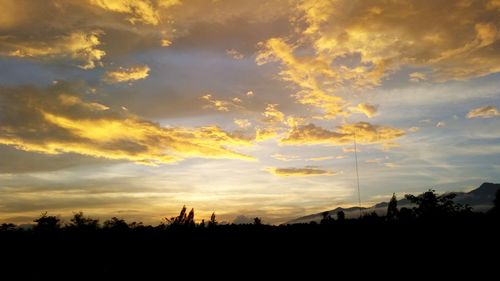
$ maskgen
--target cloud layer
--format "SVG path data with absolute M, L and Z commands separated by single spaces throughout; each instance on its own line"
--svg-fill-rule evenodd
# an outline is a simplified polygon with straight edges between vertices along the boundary
M 116 111 L 96 102 L 85 101 L 78 91 L 64 85 L 58 85 L 47 90 L 31 88 L 10 89 L 4 88 L 0 90 L 2 126 L 0 130 L 0 144 L 9 145 L 22 150 L 51 154 L 68 153 L 74 153 L 111 159 L 123 159 L 145 164 L 166 163 L 178 161 L 188 157 L 225 158 L 251 159 L 251 157 L 229 150 L 228 146 L 251 145 L 251 140 L 226 132 L 216 126 L 208 126 L 196 128 L 170 127 L 162 127 L 155 123 L 145 120 L 125 111 Z
M 352 144 L 355 138 L 359 144 L 390 144 L 396 139 L 405 135 L 404 130 L 385 126 L 373 125 L 366 122 L 358 122 L 360 123 L 348 124 L 338 127 L 334 132 L 315 125 L 314 124 L 310 124 L 293 128 L 286 137 L 281 140 L 282 144 L 301 145 L 312 145 L 316 144 L 335 145 L 341 145 Z

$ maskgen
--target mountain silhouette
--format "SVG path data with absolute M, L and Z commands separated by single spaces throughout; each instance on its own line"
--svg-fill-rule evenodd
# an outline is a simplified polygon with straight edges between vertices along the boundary
M 485 182 L 475 189 L 468 192 L 447 192 L 450 193 L 455 193 L 456 197 L 452 201 L 465 205 L 469 205 L 474 212 L 485 212 L 489 210 L 493 207 L 493 201 L 495 197 L 495 193 L 500 189 L 500 184 L 490 183 Z M 331 210 L 304 216 L 289 221 L 284 224 L 308 223 L 312 221 L 316 222 L 320 222 L 323 217 L 325 212 L 327 212 L 331 217 L 336 218 L 338 212 L 342 210 L 347 218 L 358 218 L 360 208 L 362 214 L 366 214 L 374 212 L 380 215 L 385 215 L 387 211 L 388 202 L 381 202 L 367 208 L 363 207 L 353 207 L 345 208 L 339 207 Z M 408 199 L 400 199 L 398 202 L 398 208 L 406 207 L 410 208 L 414 206 Z

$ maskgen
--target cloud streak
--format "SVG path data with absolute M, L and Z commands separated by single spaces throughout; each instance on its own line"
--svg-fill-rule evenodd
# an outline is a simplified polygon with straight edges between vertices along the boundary
M 396 139 L 405 135 L 405 131 L 400 129 L 384 126 L 375 125 L 365 122 L 360 122 L 358 123 L 348 124 L 340 126 L 334 131 L 328 130 L 313 124 L 310 124 L 293 128 L 285 138 L 281 139 L 281 143 L 292 145 L 312 145 L 316 144 L 331 145 L 342 145 L 351 144 L 354 140 L 354 134 L 357 142 L 361 144 L 386 144 L 391 143 Z
M 300 177 L 321 176 L 332 176 L 336 174 L 334 172 L 317 168 L 315 167 L 293 168 L 276 168 L 272 167 L 266 169 L 268 172 L 276 176 L 287 177 L 293 176 L 294 177 Z
M 99 38 L 103 33 L 100 31 L 92 31 L 88 32 L 82 31 L 74 31 L 69 34 L 60 36 L 47 40 L 38 40 L 34 41 L 28 40 L 20 40 L 10 37 L 6 38 L 4 42 L 0 43 L 3 55 L 15 57 L 39 59 L 56 58 L 69 58 L 82 62 L 79 66 L 84 69 L 93 69 L 96 65 L 100 64 L 100 61 L 107 53 L 98 47 L 101 43 Z
M 500 116 L 500 112 L 498 110 L 495 106 L 482 106 L 484 107 L 475 108 L 468 112 L 467 117 L 467 118 L 471 119 L 472 118 L 491 118 Z
M 139 66 L 133 66 L 129 68 L 124 68 L 120 67 L 118 70 L 105 72 L 104 81 L 111 84 L 117 83 L 130 82 L 139 80 L 147 78 L 149 75 L 150 68 L 144 64 Z

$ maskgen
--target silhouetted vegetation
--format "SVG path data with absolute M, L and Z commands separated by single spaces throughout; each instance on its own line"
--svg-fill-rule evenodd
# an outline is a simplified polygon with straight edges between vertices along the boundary
M 345 219 L 345 212 L 343 211 L 338 211 L 337 214 L 337 221 L 339 222 L 343 222 Z
M 99 220 L 84 216 L 83 212 L 79 212 L 74 214 L 73 218 L 71 218 L 70 223 L 67 227 L 72 228 L 79 231 L 94 231 L 98 229 L 99 225 Z
M 34 220 L 36 224 L 33 228 L 34 231 L 41 232 L 54 232 L 60 228 L 61 226 L 61 222 L 59 218 L 55 216 L 51 216 L 47 215 L 47 212 L 44 212 L 40 217 Z
M 456 194 L 450 193 L 439 196 L 434 192 L 436 191 L 431 189 L 418 196 L 410 195 L 412 194 L 405 195 L 405 198 L 411 202 L 417 205 L 413 210 L 415 216 L 420 219 L 431 220 L 439 220 L 451 216 L 462 214 L 466 214 L 472 212 L 471 208 L 454 202 L 452 198 L 455 198 Z
M 399 211 L 397 207 L 397 199 L 394 193 L 388 205 L 387 214 L 386 216 L 388 220 L 393 221 L 397 219 L 399 215 Z
M 172 257 L 180 260 L 194 253 L 202 253 L 205 258 L 212 259 L 215 252 L 225 250 L 230 257 L 250 253 L 261 253 L 265 249 L 271 249 L 275 252 L 284 254 L 295 249 L 326 249 L 340 256 L 350 253 L 352 247 L 372 249 L 373 253 L 384 254 L 391 247 L 389 252 L 404 251 L 394 239 L 403 238 L 406 243 L 412 243 L 410 247 L 418 251 L 436 247 L 437 240 L 444 245 L 453 241 L 460 241 L 461 252 L 467 245 L 463 241 L 475 239 L 470 249 L 475 249 L 483 243 L 492 243 L 498 238 L 498 223 L 499 191 L 496 195 L 494 209 L 487 213 L 474 213 L 469 207 L 453 202 L 454 194 L 437 195 L 433 189 L 417 196 L 411 195 L 405 196 L 414 206 L 399 208 L 394 194 L 387 206 L 387 214 L 383 215 L 373 212 L 365 213 L 360 217 L 348 217 L 344 211 L 337 211 L 335 220 L 328 211 L 323 213 L 320 223 L 315 222 L 290 225 L 268 225 L 263 223 L 262 218 L 256 216 L 251 223 L 237 225 L 218 222 L 214 211 L 208 221 L 196 220 L 194 208 L 188 212 L 186 206 L 182 207 L 178 215 L 167 219 L 157 226 L 144 225 L 141 221 L 128 223 L 125 219 L 113 217 L 100 224 L 98 219 L 86 216 L 83 212 L 74 213 L 67 223 L 63 223 L 58 216 L 50 215 L 46 212 L 36 219 L 32 228 L 22 228 L 11 223 L 5 223 L 0 226 L 0 249 L 15 249 L 16 253 L 33 256 L 34 263 L 44 260 L 50 261 L 47 256 L 53 254 L 59 256 L 60 268 L 71 269 L 74 264 L 83 264 L 79 257 L 89 254 L 92 262 L 103 264 L 113 264 L 121 266 L 131 259 L 141 263 L 143 258 L 148 267 L 156 262 L 152 257 L 156 255 Z M 127 271 L 115 272 L 112 267 L 105 267 L 99 273 L 109 277 L 118 274 L 128 277 Z M 45 276 L 53 276 L 41 269 L 36 273 Z M 97 270 L 95 265 L 92 270 L 86 269 L 82 274 Z M 86 275 L 90 281 L 95 277 Z M 350 251 L 341 252 L 344 248 Z

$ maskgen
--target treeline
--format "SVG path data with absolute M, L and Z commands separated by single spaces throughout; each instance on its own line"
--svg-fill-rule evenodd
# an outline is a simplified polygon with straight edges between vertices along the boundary
M 414 204 L 414 208 L 398 208 L 398 201 L 394 193 L 389 203 L 386 214 L 382 216 L 374 212 L 362 214 L 359 218 L 353 218 L 347 219 L 344 212 L 340 210 L 334 217 L 328 212 L 324 212 L 320 225 L 376 224 L 394 224 L 429 223 L 470 221 L 476 219 L 496 221 L 500 214 L 500 189 L 496 194 L 494 201 L 494 207 L 486 214 L 473 212 L 471 206 L 454 203 L 453 198 L 457 195 L 453 193 L 438 195 L 432 189 L 417 196 L 413 195 L 405 195 L 405 198 Z M 220 226 L 214 211 L 208 221 L 202 220 L 196 223 L 194 208 L 188 212 L 185 205 L 176 217 L 165 218 L 158 226 L 145 225 L 141 222 L 126 222 L 123 218 L 113 217 L 101 223 L 98 219 L 86 216 L 81 212 L 75 213 L 68 223 L 64 224 L 58 216 L 49 215 L 45 212 L 35 219 L 32 231 L 37 232 L 48 233 L 57 231 L 90 232 L 101 230 L 108 231 L 123 231 L 151 229 L 159 230 L 178 229 L 198 229 L 213 228 Z M 3 223 L 0 227 L 0 232 L 24 231 L 13 223 Z M 261 218 L 255 217 L 251 226 L 264 226 Z M 316 225 L 316 222 L 312 221 L 307 225 Z M 225 227 L 236 226 L 224 224 Z
M 157 226 L 145 225 L 140 222 L 129 222 L 115 217 L 101 222 L 80 212 L 76 213 L 66 224 L 58 217 L 44 213 L 34 220 L 34 228 L 25 230 L 12 224 L 2 224 L 0 234 L 0 258 L 6 259 L 2 266 L 7 269 L 21 266 L 21 270 L 7 270 L 2 274 L 13 274 L 7 280 L 164 280 L 180 272 L 185 276 L 195 273 L 200 265 L 208 265 L 208 269 L 199 271 L 207 275 L 225 271 L 224 265 L 232 264 L 239 268 L 256 272 L 255 267 L 279 268 L 278 263 L 285 264 L 284 268 L 290 272 L 303 268 L 322 272 L 321 268 L 341 269 L 345 263 L 365 261 L 364 266 L 377 262 L 376 268 L 385 268 L 386 264 L 407 266 L 424 262 L 426 266 L 448 262 L 460 268 L 466 268 L 473 262 L 480 262 L 481 269 L 490 261 L 495 264 L 497 259 L 471 259 L 487 253 L 495 254 L 500 252 L 498 244 L 500 215 L 499 192 L 497 192 L 493 209 L 486 213 L 474 213 L 469 207 L 453 203 L 453 194 L 437 195 L 432 189 L 418 196 L 406 195 L 415 206 L 410 208 L 398 208 L 395 195 L 391 200 L 385 215 L 369 213 L 356 218 L 349 218 L 341 212 L 332 215 L 325 213 L 321 222 L 287 225 L 267 225 L 259 218 L 255 218 L 253 223 L 241 225 L 219 223 L 214 212 L 208 221 L 195 221 L 195 211 L 183 207 L 177 216 L 166 218 Z M 236 278 L 247 273 L 242 270 Z

